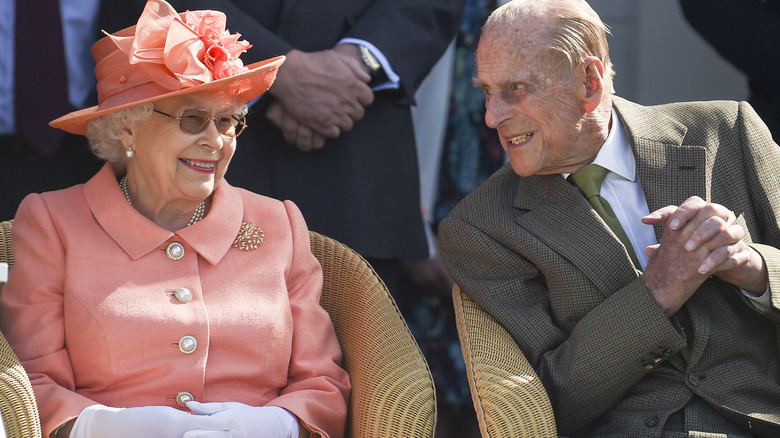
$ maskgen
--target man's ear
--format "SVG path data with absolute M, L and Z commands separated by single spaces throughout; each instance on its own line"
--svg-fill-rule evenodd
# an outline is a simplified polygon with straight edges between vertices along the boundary
M 580 66 L 583 72 L 584 88 L 584 94 L 583 98 L 585 111 L 591 113 L 598 107 L 603 97 L 604 89 L 604 66 L 600 59 L 594 56 L 590 56 L 583 61 Z

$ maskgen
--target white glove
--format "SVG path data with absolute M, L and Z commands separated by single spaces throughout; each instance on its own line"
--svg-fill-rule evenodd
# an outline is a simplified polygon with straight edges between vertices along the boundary
M 282 408 L 273 406 L 263 407 L 254 407 L 244 404 L 235 402 L 215 403 L 202 403 L 191 401 L 186 404 L 195 414 L 208 415 L 214 418 L 232 419 L 237 425 L 228 432 L 211 430 L 191 431 L 184 434 L 182 438 L 298 438 L 299 432 L 297 417 Z
M 70 434 L 70 438 L 136 438 L 140 437 L 173 438 L 181 438 L 189 430 L 211 430 L 228 431 L 236 426 L 236 420 L 228 417 L 216 417 L 195 415 L 166 406 L 151 406 L 127 408 L 115 408 L 97 404 L 86 408 L 79 415 Z

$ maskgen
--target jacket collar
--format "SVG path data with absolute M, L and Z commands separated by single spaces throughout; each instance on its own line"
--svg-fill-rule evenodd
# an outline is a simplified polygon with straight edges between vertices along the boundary
M 107 234 L 134 260 L 138 259 L 163 245 L 170 240 L 178 240 L 186 243 L 211 264 L 217 264 L 230 248 L 241 227 L 243 212 L 243 206 L 239 192 L 225 181 L 221 181 L 214 193 L 210 210 L 203 220 L 189 227 L 173 232 L 161 228 L 134 209 L 127 201 L 118 184 L 119 172 L 107 163 L 96 175 L 85 184 L 84 192 L 87 203 L 94 217 Z

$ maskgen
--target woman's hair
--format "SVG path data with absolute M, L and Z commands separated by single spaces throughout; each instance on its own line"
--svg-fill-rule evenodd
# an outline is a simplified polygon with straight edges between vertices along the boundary
M 94 154 L 104 160 L 117 165 L 122 169 L 126 168 L 126 155 L 121 139 L 125 132 L 132 129 L 139 122 L 144 121 L 150 118 L 154 107 L 154 103 L 145 103 L 94 118 L 87 123 L 86 136 Z
M 508 24 L 513 22 L 521 15 L 530 13 L 547 18 L 549 22 L 548 48 L 566 59 L 571 69 L 576 68 L 578 64 L 590 56 L 594 56 L 600 59 L 604 67 L 604 78 L 607 89 L 610 93 L 614 92 L 613 86 L 614 68 L 610 59 L 607 35 L 611 34 L 609 28 L 585 0 L 514 0 L 493 12 L 485 23 L 484 30 L 498 23 Z

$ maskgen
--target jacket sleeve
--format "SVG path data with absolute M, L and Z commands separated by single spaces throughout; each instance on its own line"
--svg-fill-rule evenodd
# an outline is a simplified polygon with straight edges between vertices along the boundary
M 290 271 L 287 275 L 288 291 L 294 326 L 292 353 L 287 387 L 283 389 L 280 396 L 267 404 L 283 407 L 296 415 L 308 426 L 309 430 L 325 437 L 332 436 L 336 437 L 343 436 L 350 388 L 349 376 L 340 366 L 341 350 L 328 314 L 319 304 L 322 287 L 322 269 L 311 251 L 308 230 L 299 209 L 291 201 L 285 201 L 291 224 L 293 237 L 293 258 Z
M 736 125 L 739 132 L 740 143 L 739 148 L 742 153 L 743 171 L 750 191 L 752 207 L 759 222 L 756 230 L 750 230 L 757 235 L 751 235 L 753 246 L 761 255 L 767 268 L 769 280 L 769 293 L 771 294 L 773 311 L 764 312 L 765 316 L 780 325 L 780 216 L 780 186 L 777 178 L 780 167 L 780 148 L 773 140 L 770 131 L 748 103 L 740 102 Z
M 75 392 L 74 374 L 65 344 L 64 305 L 63 291 L 65 267 L 65 250 L 42 196 L 34 194 L 28 196 L 19 207 L 12 231 L 12 238 L 15 261 L 9 280 L 0 296 L 0 309 L 3 332 L 28 374 L 35 393 L 41 420 L 43 436 L 48 436 L 55 429 L 70 419 L 76 417 L 86 407 L 96 403 Z
M 408 104 L 412 103 L 414 94 L 421 83 L 442 55 L 456 34 L 465 8 L 465 0 L 377 0 L 366 10 L 344 36 L 362 39 L 375 45 L 388 59 L 394 70 L 401 78 L 403 101 Z

